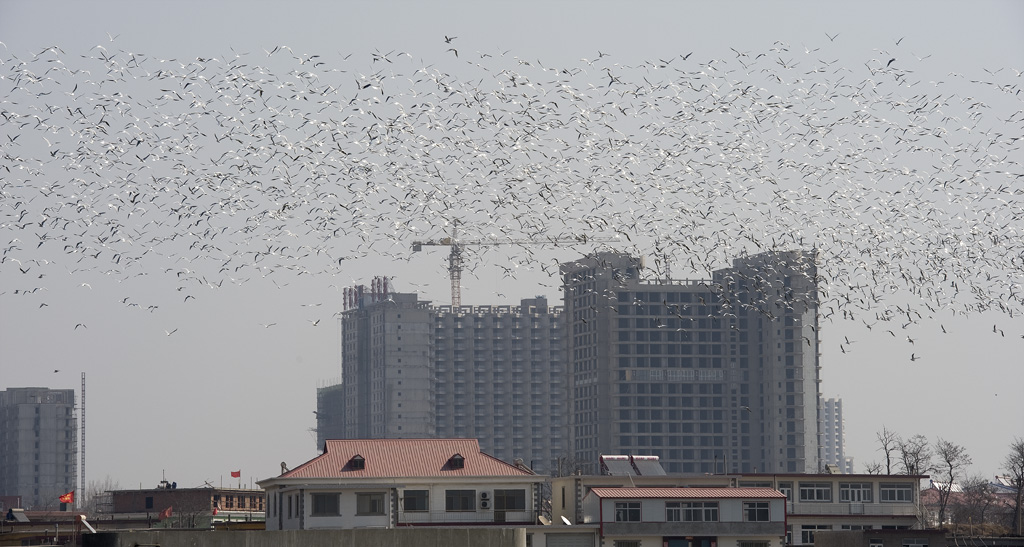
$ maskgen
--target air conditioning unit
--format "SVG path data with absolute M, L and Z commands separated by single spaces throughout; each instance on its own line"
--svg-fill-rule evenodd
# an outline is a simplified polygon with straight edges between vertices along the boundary
M 480 504 L 481 509 L 485 509 L 485 510 L 490 508 L 490 502 L 487 500 L 482 500 Z
M 489 498 L 489 492 L 484 491 L 480 493 L 480 496 L 481 500 L 488 500 Z

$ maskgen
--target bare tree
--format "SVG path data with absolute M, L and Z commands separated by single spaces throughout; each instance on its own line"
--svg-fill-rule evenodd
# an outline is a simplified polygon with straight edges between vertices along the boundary
M 943 482 L 938 483 L 939 507 L 939 527 L 943 526 L 946 521 L 946 511 L 955 482 L 962 477 L 966 469 L 974 462 L 963 446 L 945 440 L 940 437 L 935 441 L 935 455 L 938 460 L 936 470 Z
M 906 439 L 898 439 L 897 442 L 900 458 L 899 464 L 903 474 L 912 475 L 922 475 L 931 472 L 932 468 L 932 451 L 926 438 L 922 435 L 918 434 Z
M 1013 524 L 1013 530 L 1017 536 L 1022 536 L 1022 513 L 1024 513 L 1024 506 L 1022 506 L 1022 498 L 1024 498 L 1024 439 L 1016 437 L 1010 446 L 1010 452 L 1004 461 L 1004 465 L 1009 473 L 1012 481 L 1017 490 L 1015 498 L 1015 502 Z
M 883 451 L 885 458 L 885 469 L 887 476 L 892 474 L 893 459 L 897 452 L 900 441 L 898 434 L 889 430 L 884 425 L 883 430 L 876 434 L 877 439 L 881 445 L 879 449 Z
M 883 468 L 881 463 L 874 461 L 865 464 L 865 474 L 881 474 Z
M 97 481 L 95 480 L 89 481 L 83 496 L 83 500 L 80 508 L 88 515 L 112 511 L 112 496 L 109 492 L 121 489 L 119 482 L 107 475 L 104 479 Z
M 972 536 L 976 526 L 983 530 L 989 530 L 991 526 L 985 526 L 988 522 L 988 512 L 996 502 L 996 497 L 987 479 L 979 474 L 964 479 L 960 485 L 963 492 L 950 505 L 951 519 L 958 529 L 963 530 L 966 526 Z

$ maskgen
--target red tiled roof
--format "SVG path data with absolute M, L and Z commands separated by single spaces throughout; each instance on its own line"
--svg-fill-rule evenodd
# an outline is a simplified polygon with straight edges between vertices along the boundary
M 325 453 L 281 475 L 280 478 L 359 478 L 402 477 L 489 476 L 528 476 L 534 473 L 507 463 L 481 452 L 476 439 L 349 439 L 345 440 L 326 440 Z M 348 462 L 357 454 L 365 460 L 364 469 L 352 469 Z M 464 467 L 455 469 L 448 462 L 457 453 L 464 458 Z
M 785 498 L 785 494 L 771 488 L 746 487 L 736 488 L 663 488 L 611 487 L 605 488 L 592 488 L 591 493 L 602 498 L 675 498 L 698 499 L 731 498 Z

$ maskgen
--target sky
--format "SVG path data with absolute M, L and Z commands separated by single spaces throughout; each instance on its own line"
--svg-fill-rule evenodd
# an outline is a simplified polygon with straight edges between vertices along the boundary
M 644 254 L 660 273 L 655 246 L 669 253 L 673 278 L 702 278 L 745 251 L 814 245 L 822 254 L 821 392 L 843 400 L 847 451 L 857 471 L 882 458 L 875 435 L 883 429 L 966 446 L 976 474 L 997 475 L 1013 438 L 1024 436 L 1021 230 L 1021 101 L 1024 5 L 1017 2 L 443 2 L 174 2 L 4 2 L 0 1 L 4 177 L 0 200 L 0 388 L 30 386 L 79 389 L 85 372 L 87 479 L 110 478 L 123 488 L 152 487 L 164 477 L 184 486 L 226 483 L 236 469 L 248 484 L 315 457 L 315 388 L 339 382 L 341 290 L 386 275 L 395 289 L 441 305 L 450 303 L 445 247 L 411 252 L 412 240 L 443 238 L 457 220 L 465 240 L 617 239 L 619 243 L 487 246 L 468 250 L 463 304 L 512 304 L 536 295 L 561 299 L 555 264 L 603 247 Z M 302 156 L 325 158 L 324 164 L 301 163 Z

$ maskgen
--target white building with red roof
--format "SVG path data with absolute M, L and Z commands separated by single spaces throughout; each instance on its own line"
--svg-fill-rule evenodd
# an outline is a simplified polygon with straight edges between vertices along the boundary
M 350 440 L 327 440 L 322 455 L 278 476 L 257 482 L 266 492 L 266 530 L 340 529 L 438 525 L 534 524 L 537 520 L 539 490 L 545 479 L 524 466 L 510 464 L 481 452 L 476 439 L 354 439 Z

